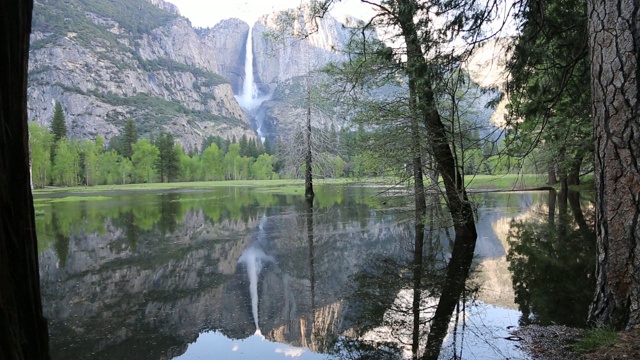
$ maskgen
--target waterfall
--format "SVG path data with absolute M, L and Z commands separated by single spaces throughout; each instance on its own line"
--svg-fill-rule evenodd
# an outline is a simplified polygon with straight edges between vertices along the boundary
M 263 261 L 274 261 L 273 257 L 267 255 L 260 249 L 252 246 L 244 250 L 238 261 L 240 263 L 245 264 L 250 285 L 249 287 L 252 307 L 252 314 L 254 319 L 254 323 L 256 327 L 256 334 L 260 333 L 259 332 L 258 297 L 258 278 L 263 266 Z
M 245 49 L 246 48 L 244 69 L 245 73 L 242 92 L 238 100 L 242 107 L 248 110 L 254 110 L 259 104 L 256 100 L 258 97 L 258 93 L 254 78 L 253 65 L 253 46 L 252 27 L 250 27 L 248 32 Z
M 255 114 L 256 111 L 264 101 L 269 99 L 270 95 L 260 96 L 257 85 L 255 82 L 254 73 L 253 35 L 252 37 L 253 27 L 250 26 L 247 37 L 245 48 L 245 58 L 244 67 L 245 75 L 241 94 L 235 97 L 237 100 L 241 107 L 247 111 L 253 116 L 255 116 L 256 127 L 256 131 L 262 142 L 264 142 L 265 137 L 262 128 L 263 117 Z

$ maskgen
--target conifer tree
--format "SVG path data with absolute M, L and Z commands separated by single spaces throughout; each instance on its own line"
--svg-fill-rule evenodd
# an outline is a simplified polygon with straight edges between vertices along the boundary
M 124 136 L 122 147 L 122 155 L 130 160 L 133 154 L 133 150 L 132 145 L 137 142 L 138 136 L 133 118 L 129 118 L 126 123 L 124 129 L 124 133 L 123 138 Z
M 67 138 L 67 129 L 64 114 L 60 103 L 56 101 L 55 106 L 53 119 L 51 125 L 51 131 L 54 136 L 53 141 L 54 143 L 58 142 L 62 138 Z

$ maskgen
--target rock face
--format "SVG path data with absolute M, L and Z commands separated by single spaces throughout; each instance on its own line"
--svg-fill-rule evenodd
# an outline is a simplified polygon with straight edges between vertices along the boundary
M 217 59 L 217 72 L 230 82 L 232 86 L 234 94 L 239 94 L 242 90 L 242 85 L 245 75 L 244 67 L 246 43 L 249 28 L 248 24 L 238 19 L 229 19 L 221 22 L 211 29 L 203 31 L 201 37 L 205 43 L 215 50 L 215 54 Z
M 313 71 L 332 61 L 340 61 L 345 57 L 339 53 L 348 40 L 348 33 L 338 21 L 328 15 L 322 19 L 312 20 L 308 11 L 304 10 L 297 14 L 291 14 L 296 16 L 283 26 L 278 23 L 285 13 L 281 12 L 263 16 L 258 21 L 253 27 L 254 50 L 255 58 L 254 64 L 256 79 L 262 87 L 275 85 L 289 79 L 306 75 L 308 71 Z M 279 31 L 278 27 L 287 27 Z M 302 38 L 305 34 L 309 34 L 307 38 Z
M 45 126 L 50 126 L 55 102 L 60 102 L 64 110 L 70 137 L 92 139 L 99 135 L 108 141 L 122 133 L 127 118 L 134 118 L 139 135 L 148 136 L 165 131 L 173 133 L 186 150 L 198 150 L 206 137 L 215 135 L 227 138 L 256 137 L 256 132 L 250 127 L 261 127 L 273 139 L 279 128 L 296 126 L 303 120 L 306 107 L 306 75 L 331 61 L 340 61 L 344 56 L 339 51 L 349 39 L 349 31 L 341 23 L 329 16 L 313 22 L 307 10 L 281 12 L 263 16 L 251 26 L 253 42 L 253 76 L 262 99 L 267 99 L 260 108 L 245 113 L 234 97 L 244 91 L 246 44 L 250 25 L 238 19 L 224 20 L 213 28 L 195 29 L 187 19 L 180 16 L 176 6 L 162 0 L 121 0 L 90 2 L 75 0 L 60 2 L 37 0 L 35 4 L 29 67 L 29 119 Z M 313 113 L 314 126 L 322 126 L 335 121 L 335 114 L 330 113 Z M 284 26 L 278 26 L 283 18 L 288 19 Z
M 239 83 L 231 74 L 239 75 L 231 64 L 236 61 L 244 46 L 241 24 L 221 29 L 199 30 L 192 28 L 188 20 L 179 16 L 176 7 L 161 0 L 139 0 L 129 1 L 120 0 L 89 5 L 80 1 L 55 2 L 38 1 L 35 5 L 30 57 L 29 94 L 28 108 L 30 120 L 49 127 L 56 101 L 62 103 L 71 138 L 95 138 L 98 134 L 108 140 L 121 133 L 127 117 L 133 118 L 141 135 L 156 134 L 162 131 L 173 132 L 180 143 L 187 149 L 198 149 L 207 136 L 216 135 L 229 138 L 242 136 L 255 137 L 247 118 L 235 99 L 232 84 L 217 73 L 225 73 L 232 82 Z
M 314 93 L 319 91 L 321 82 L 315 72 L 330 62 L 339 62 L 345 59 L 344 54 L 340 52 L 348 42 L 349 30 L 340 22 L 328 15 L 321 19 L 312 19 L 308 9 L 284 11 L 263 16 L 252 26 L 254 73 L 255 82 L 261 97 L 267 98 L 258 109 L 251 114 L 255 119 L 257 126 L 261 127 L 263 135 L 274 139 L 278 133 L 291 134 L 286 129 L 299 128 L 306 119 L 307 91 Z M 322 127 L 340 122 L 337 118 L 334 105 L 322 104 L 323 112 L 312 111 L 312 127 Z M 312 74 L 308 83 L 307 74 Z M 315 93 L 314 98 L 319 98 Z

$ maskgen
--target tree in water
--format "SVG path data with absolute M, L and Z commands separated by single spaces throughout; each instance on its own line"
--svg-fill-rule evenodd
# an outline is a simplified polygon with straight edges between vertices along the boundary
M 590 318 L 597 326 L 609 326 L 619 329 L 630 328 L 640 323 L 640 120 L 640 79 L 638 75 L 640 70 L 639 57 L 640 29 L 637 25 L 640 21 L 640 4 L 636 1 L 614 0 L 600 1 L 590 0 L 588 4 L 589 24 L 589 43 L 591 58 L 591 81 L 595 142 L 596 224 L 597 246 L 597 289 L 590 313 Z
M 29 42 L 33 4 L 32 0 L 0 2 L 0 9 L 3 19 L 0 23 L 0 69 L 4 75 L 0 80 L 0 290 L 0 358 L 15 360 L 27 359 L 32 360 L 49 359 L 47 324 L 42 312 L 37 251 L 35 219 L 32 194 L 30 188 L 27 113 L 27 77 Z

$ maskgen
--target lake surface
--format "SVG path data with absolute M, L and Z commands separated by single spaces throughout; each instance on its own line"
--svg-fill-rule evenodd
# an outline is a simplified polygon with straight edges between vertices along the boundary
M 66 198 L 61 194 L 37 197 L 37 208 L 45 211 L 37 219 L 44 314 L 48 318 L 53 359 L 355 359 L 360 358 L 393 359 L 411 358 L 412 338 L 424 347 L 435 309 L 446 292 L 445 276 L 447 265 L 454 263 L 450 225 L 444 206 L 435 197 L 430 208 L 421 266 L 416 268 L 415 237 L 411 200 L 402 192 L 362 186 L 318 186 L 315 204 L 310 208 L 299 193 L 287 195 L 243 187 L 228 187 L 146 192 L 111 192 Z M 476 194 L 472 197 L 476 205 L 478 237 L 473 261 L 461 300 L 445 327 L 447 331 L 440 358 L 501 359 L 527 359 L 515 342 L 508 339 L 512 328 L 527 323 L 583 325 L 594 286 L 595 242 L 593 231 L 593 204 L 576 193 L 529 192 Z M 419 299 L 419 311 L 412 305 Z

